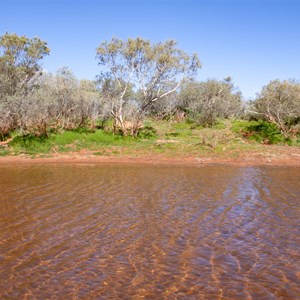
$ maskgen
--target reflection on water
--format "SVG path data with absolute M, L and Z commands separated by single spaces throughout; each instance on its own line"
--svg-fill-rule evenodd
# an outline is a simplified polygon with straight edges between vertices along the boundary
M 249 167 L 245 168 L 222 166 L 188 167 L 80 165 L 40 165 L 26 166 L 0 166 L 0 299 L 296 299 L 300 294 L 300 228 L 299 224 L 300 208 L 300 168 Z

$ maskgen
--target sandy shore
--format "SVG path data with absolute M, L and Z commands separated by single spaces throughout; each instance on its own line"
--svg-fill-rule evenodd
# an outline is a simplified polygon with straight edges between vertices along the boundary
M 0 157 L 0 165 L 15 164 L 53 164 L 64 163 L 98 164 L 102 163 L 117 164 L 150 164 L 157 165 L 161 164 L 174 165 L 197 165 L 220 164 L 226 164 L 242 166 L 256 166 L 260 165 L 281 166 L 296 166 L 300 167 L 300 149 L 299 149 L 285 147 L 280 149 L 280 151 L 261 153 L 243 153 L 237 157 L 213 156 L 205 156 L 197 157 L 193 156 L 179 157 L 172 157 L 172 158 L 156 154 L 149 156 L 99 156 L 87 151 L 83 151 L 64 154 L 60 153 L 55 153 L 48 157 L 32 157 L 24 155 Z

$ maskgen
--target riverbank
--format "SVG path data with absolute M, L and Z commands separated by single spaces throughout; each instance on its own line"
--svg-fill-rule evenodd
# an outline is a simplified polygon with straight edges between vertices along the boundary
M 118 164 L 148 164 L 157 165 L 161 164 L 178 165 L 197 165 L 220 164 L 226 164 L 244 166 L 269 165 L 274 166 L 300 166 L 300 148 L 296 147 L 282 146 L 265 146 L 261 145 L 258 152 L 253 149 L 246 151 L 242 148 L 240 153 L 236 152 L 224 153 L 214 153 L 202 155 L 189 154 L 174 156 L 169 156 L 165 154 L 151 153 L 151 155 L 147 154 L 131 153 L 131 155 L 126 154 L 122 155 L 99 155 L 92 151 L 86 150 L 64 153 L 53 153 L 46 156 L 42 155 L 33 156 L 22 154 L 15 156 L 8 156 L 0 157 L 0 164 L 27 164 L 68 163 L 97 164 L 101 163 Z
M 290 141 L 290 145 L 283 143 L 271 144 L 283 137 L 279 133 L 251 132 L 248 128 L 261 124 L 256 122 L 238 121 L 225 121 L 211 128 L 195 127 L 185 122 L 152 121 L 144 129 L 137 138 L 112 134 L 111 128 L 91 130 L 87 129 L 67 130 L 50 134 L 46 137 L 25 136 L 15 135 L 0 144 L 0 164 L 15 163 L 130 163 L 153 164 L 186 164 L 190 165 L 213 164 L 261 165 L 279 165 L 300 166 L 300 143 L 297 137 Z

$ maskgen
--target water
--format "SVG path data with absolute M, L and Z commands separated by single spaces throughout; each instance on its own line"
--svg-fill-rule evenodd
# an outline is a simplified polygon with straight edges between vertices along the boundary
M 250 167 L 204 166 L 200 167 L 101 165 L 13 165 L 15 166 L 0 166 L 0 299 L 299 299 L 300 291 L 300 169 L 291 167 Z

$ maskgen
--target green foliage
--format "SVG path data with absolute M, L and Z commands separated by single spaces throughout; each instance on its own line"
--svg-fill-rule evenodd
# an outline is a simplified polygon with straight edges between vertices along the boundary
M 35 102 L 29 94 L 36 89 L 37 83 L 37 78 L 39 77 L 41 69 L 39 62 L 43 57 L 49 54 L 49 49 L 47 43 L 36 37 L 31 39 L 20 35 L 7 33 L 0 37 L 0 136 L 4 136 L 9 132 L 19 128 L 26 128 L 25 123 L 31 123 L 30 116 L 33 110 L 31 104 Z M 40 128 L 42 132 L 44 128 L 43 120 L 41 123 L 35 123 L 32 127 Z M 23 100 L 27 97 L 27 101 Z M 42 110 L 38 104 L 36 105 Z M 27 114 L 25 119 L 25 114 Z
M 150 126 L 143 126 L 145 127 L 141 128 L 138 134 L 138 137 L 141 138 L 149 139 L 157 137 L 157 131 L 154 127 Z
M 121 146 L 128 146 L 138 144 L 141 140 L 130 136 L 125 137 L 121 135 L 116 135 L 100 130 L 92 130 L 85 128 L 77 128 L 79 129 L 67 130 L 60 132 L 53 133 L 46 137 L 39 137 L 31 134 L 20 136 L 15 136 L 13 140 L 9 144 L 13 153 L 18 154 L 23 153 L 32 155 L 45 153 L 49 153 L 53 151 L 64 152 L 73 151 L 77 151 L 81 149 L 96 149 L 100 147 Z
M 224 129 L 226 128 L 226 124 L 220 120 L 217 120 L 214 126 L 212 127 L 215 129 L 221 129 L 219 130 Z
M 227 78 L 221 81 L 211 79 L 204 82 L 191 82 L 185 85 L 181 91 L 180 95 L 182 108 L 186 113 L 190 122 L 206 127 L 210 127 L 214 125 L 218 122 L 218 119 L 229 119 L 238 116 L 242 110 L 241 94 L 237 89 L 232 82 L 230 78 Z
M 21 89 L 29 87 L 25 85 L 37 74 L 40 69 L 39 61 L 50 52 L 47 43 L 36 37 L 34 38 L 29 38 L 25 36 L 19 36 L 16 34 L 11 34 L 7 33 L 0 37 L 0 95 L 13 95 Z
M 292 126 L 296 124 L 299 120 L 300 114 L 300 83 L 296 81 L 292 80 L 283 80 L 285 81 L 274 80 L 267 85 L 263 87 L 261 92 L 258 96 L 256 100 L 251 103 L 251 109 L 262 117 L 266 120 L 277 125 L 286 138 L 290 137 L 289 133 Z
M 265 144 L 275 144 L 285 142 L 289 142 L 289 140 L 285 139 L 283 135 L 280 132 L 278 128 L 275 124 L 264 121 L 259 121 L 255 123 L 257 124 L 252 124 L 247 126 L 243 132 L 243 136 L 249 138 L 247 139 L 252 140 Z
M 23 136 L 16 136 L 9 144 L 10 147 L 12 147 L 15 153 L 37 154 L 40 153 L 47 153 L 51 150 L 52 146 L 51 140 L 45 137 L 39 137 L 32 135 L 25 135 Z
M 1 157 L 9 155 L 10 153 L 10 151 L 6 149 L 4 149 L 0 147 L 0 157 L 3 156 Z
M 101 90 L 105 92 L 105 98 L 111 102 L 111 112 L 115 119 L 115 124 L 119 126 L 125 136 L 127 131 L 124 120 L 136 119 L 140 121 L 153 106 L 177 91 L 181 83 L 194 77 L 197 71 L 201 66 L 200 62 L 196 54 L 190 56 L 182 50 L 176 47 L 177 45 L 175 41 L 171 40 L 161 43 L 155 43 L 138 37 L 134 39 L 121 40 L 113 37 L 111 41 L 102 42 L 97 49 L 97 56 L 99 64 L 102 68 L 99 77 L 100 86 Z M 131 130 L 131 134 L 136 137 L 139 129 L 138 122 L 132 122 L 135 124 Z M 128 91 L 133 89 L 134 95 L 128 99 Z
M 81 148 L 87 147 L 87 148 L 99 145 L 126 144 L 135 140 L 131 137 L 124 137 L 121 135 L 115 135 L 111 133 L 106 132 L 102 130 L 96 130 L 92 132 L 88 129 L 80 129 L 74 130 L 67 130 L 60 134 L 51 136 L 50 138 L 53 142 L 53 144 L 58 145 L 71 145 L 75 143 L 75 146 Z
M 190 129 L 190 125 L 186 122 L 175 122 L 177 123 L 173 123 L 172 128 L 174 128 L 176 130 L 181 131 L 188 130 Z
M 130 136 L 117 135 L 100 129 L 93 130 L 86 128 L 80 128 L 69 130 L 62 130 L 50 133 L 48 136 L 41 137 L 29 134 L 21 136 L 21 132 L 14 132 L 11 134 L 12 140 L 7 144 L 0 146 L 0 156 L 11 155 L 25 154 L 42 157 L 49 156 L 53 153 L 76 152 L 83 149 L 95 155 L 114 156 L 118 155 L 135 156 L 150 156 L 154 153 L 161 153 L 167 157 L 188 156 L 193 156 L 209 154 L 218 155 L 222 153 L 227 156 L 233 155 L 241 151 L 246 151 L 253 149 L 258 149 L 263 152 L 263 144 L 287 143 L 296 146 L 300 143 L 296 135 L 292 142 L 285 139 L 274 125 L 266 122 L 246 121 L 240 121 L 220 123 L 213 128 L 201 128 L 191 129 L 189 124 L 182 122 L 168 122 L 160 120 L 156 121 L 148 119 L 146 125 L 137 138 Z M 252 143 L 247 143 L 241 138 L 242 136 L 253 141 Z
M 248 126 L 257 124 L 257 121 L 238 120 L 232 122 L 232 126 L 231 128 L 232 132 L 239 134 L 242 134 L 243 131 L 246 131 L 246 129 Z

